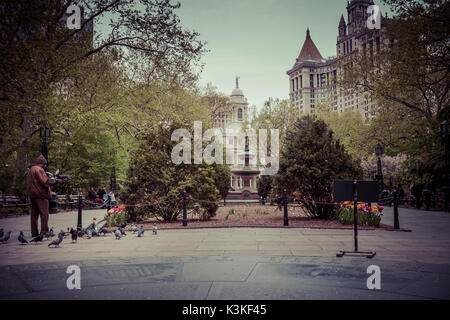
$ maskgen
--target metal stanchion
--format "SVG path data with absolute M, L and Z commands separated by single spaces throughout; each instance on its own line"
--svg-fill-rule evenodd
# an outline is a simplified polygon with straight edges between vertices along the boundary
M 187 192 L 183 191 L 183 226 L 187 226 L 187 214 L 186 197 L 186 193 Z
M 399 201 L 397 192 L 394 192 L 394 200 L 393 198 L 394 204 L 394 229 L 400 229 L 399 225 L 398 208 Z
M 283 198 L 284 206 L 284 226 L 288 226 L 288 213 L 287 202 L 287 198 L 286 189 L 284 189 L 284 200 Z
M 78 217 L 77 230 L 80 231 L 82 230 L 82 196 L 80 193 L 78 196 Z

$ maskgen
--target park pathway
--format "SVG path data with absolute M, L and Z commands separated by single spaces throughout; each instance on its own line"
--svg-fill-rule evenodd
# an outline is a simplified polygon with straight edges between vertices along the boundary
M 340 250 L 351 250 L 353 245 L 353 231 L 332 229 L 234 228 L 171 230 L 160 230 L 156 236 L 147 231 L 142 239 L 130 233 L 121 240 L 116 240 L 111 236 L 103 236 L 90 239 L 80 239 L 77 244 L 71 244 L 69 238 L 65 239 L 60 248 L 48 248 L 46 243 L 21 246 L 17 240 L 18 232 L 23 229 L 28 237 L 29 216 L 16 217 L 0 220 L 0 227 L 13 231 L 11 241 L 0 246 L 0 295 L 2 299 L 73 299 L 273 299 L 398 299 L 450 298 L 450 214 L 442 212 L 431 212 L 400 208 L 400 227 L 412 231 L 377 231 L 363 230 L 359 232 L 359 250 L 372 250 L 378 252 L 373 259 L 345 257 L 336 259 L 335 254 Z M 56 232 L 76 225 L 76 212 L 52 214 L 49 222 Z M 66 285 L 66 269 L 70 264 L 81 267 L 82 290 L 67 290 Z M 381 268 L 382 290 L 368 290 L 366 286 L 368 265 L 377 265 Z M 95 217 L 99 220 L 103 217 L 103 209 L 83 212 L 84 226 Z M 392 208 L 386 208 L 382 223 L 393 225 Z

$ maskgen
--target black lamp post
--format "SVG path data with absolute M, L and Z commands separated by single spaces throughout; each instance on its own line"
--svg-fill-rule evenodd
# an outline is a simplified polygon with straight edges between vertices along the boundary
M 383 179 L 381 163 L 381 156 L 383 153 L 383 147 L 379 144 L 377 144 L 375 148 L 375 152 L 378 159 L 377 160 L 377 169 L 376 180 L 379 181 L 379 193 L 380 191 L 380 194 L 383 189 Z
M 47 164 L 44 169 L 47 173 L 48 169 L 48 143 L 50 138 L 51 132 L 50 128 L 48 124 L 46 124 L 42 127 L 40 127 L 39 133 L 40 131 L 41 145 L 41 152 L 47 161 Z
M 113 159 L 114 163 L 112 169 L 111 175 L 110 178 L 110 189 L 113 190 L 115 191 L 113 192 L 117 192 L 116 168 L 115 165 L 117 151 L 116 148 L 113 148 L 114 160 Z
M 444 185 L 445 199 L 445 210 L 450 212 L 449 203 L 449 152 L 450 122 L 447 120 L 443 120 L 440 125 L 441 131 L 443 137 L 445 150 L 445 170 L 444 181 L 445 187 Z

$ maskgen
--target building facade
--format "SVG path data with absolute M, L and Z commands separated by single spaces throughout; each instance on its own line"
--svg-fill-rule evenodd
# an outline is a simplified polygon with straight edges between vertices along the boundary
M 360 50 L 366 50 L 372 54 L 379 50 L 382 43 L 380 29 L 368 33 L 367 22 L 369 18 L 368 7 L 375 4 L 372 0 L 351 0 L 347 5 L 347 23 L 342 14 L 338 27 L 338 33 L 336 47 L 336 56 L 324 59 L 311 38 L 310 29 L 306 30 L 306 38 L 293 67 L 288 71 L 290 90 L 290 100 L 303 113 L 315 113 L 319 103 L 331 111 L 343 112 L 347 110 L 359 111 L 367 120 L 375 115 L 376 104 L 367 92 L 354 89 L 345 89 L 339 86 L 338 79 L 342 76 L 341 65 Z M 380 13 L 381 29 L 384 27 L 385 21 Z
M 235 132 L 245 132 L 250 128 L 248 120 L 249 109 L 247 100 L 239 86 L 239 78 L 236 76 L 236 86 L 231 93 L 229 103 L 224 110 L 221 111 L 215 122 L 215 128 L 222 128 L 223 144 L 227 150 L 231 150 L 233 157 L 231 167 L 231 171 L 230 190 L 226 200 L 255 200 L 259 198 L 257 192 L 257 179 L 261 172 L 256 160 L 256 152 L 255 148 L 249 148 L 249 137 L 244 134 L 241 136 L 234 135 Z M 226 163 L 231 163 L 227 157 Z

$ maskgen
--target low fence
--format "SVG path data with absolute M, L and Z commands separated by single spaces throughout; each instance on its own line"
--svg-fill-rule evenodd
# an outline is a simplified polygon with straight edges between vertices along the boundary
M 206 203 L 226 206 L 230 206 L 230 202 L 224 203 L 221 201 L 216 202 L 192 198 L 190 195 L 188 198 L 184 191 L 182 196 L 178 198 L 175 198 L 160 202 L 158 200 L 154 203 L 141 203 L 132 205 L 128 204 L 122 204 L 126 208 L 134 208 L 155 207 L 170 203 L 177 202 L 181 203 L 183 208 L 182 226 L 188 226 L 187 217 L 188 201 L 193 201 L 199 203 Z M 319 205 L 325 207 L 341 207 L 343 203 L 337 202 L 322 202 L 303 199 L 296 199 L 292 197 L 288 197 L 285 192 L 283 197 L 277 199 L 275 206 L 283 206 L 283 225 L 288 227 L 289 223 L 288 207 L 301 207 L 307 205 Z M 400 229 L 398 214 L 398 206 L 400 201 L 395 194 L 393 198 L 394 212 L 394 229 Z M 79 195 L 77 204 L 78 210 L 78 220 L 77 227 L 80 231 L 82 228 L 82 221 L 83 199 L 81 195 Z M 249 204 L 258 205 L 262 205 L 261 203 L 252 202 Z M 234 202 L 234 205 L 238 204 L 241 205 L 245 202 Z M 289 200 L 294 200 L 293 202 L 289 203 Z M 273 205 L 274 204 L 269 204 L 268 206 Z M 106 208 L 110 210 L 110 207 Z

